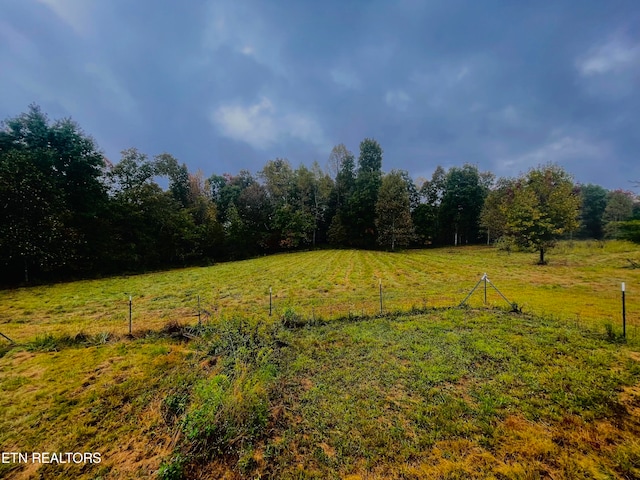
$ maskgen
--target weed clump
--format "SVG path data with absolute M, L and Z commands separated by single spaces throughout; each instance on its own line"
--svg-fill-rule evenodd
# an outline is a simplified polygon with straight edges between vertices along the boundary
M 50 333 L 39 335 L 25 346 L 27 351 L 34 352 L 56 352 L 66 348 L 94 346 L 103 345 L 115 339 L 115 338 L 110 332 L 102 332 L 92 335 L 80 332 L 75 335 L 64 334 L 57 336 Z
M 174 423 L 178 419 L 183 438 L 172 456 L 161 468 L 160 478 L 167 479 L 185 478 L 197 470 L 198 466 L 218 457 L 234 459 L 236 467 L 245 473 L 256 466 L 252 456 L 254 445 L 264 434 L 270 419 L 270 400 L 274 387 L 277 370 L 275 359 L 275 351 L 285 344 L 278 339 L 282 324 L 261 325 L 242 318 L 234 318 L 214 326 L 203 327 L 199 333 L 202 351 L 205 356 L 218 359 L 215 363 L 218 369 L 212 377 L 198 381 L 193 387 L 176 390 L 165 398 L 161 407 L 166 423 Z

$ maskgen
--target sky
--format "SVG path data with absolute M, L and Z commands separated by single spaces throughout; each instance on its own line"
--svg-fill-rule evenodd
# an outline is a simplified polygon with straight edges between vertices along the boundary
M 514 176 L 551 161 L 564 167 L 579 183 L 595 183 L 608 188 L 634 189 L 632 181 L 640 178 L 640 1 L 542 0 L 531 2 L 512 0 L 287 1 L 195 0 L 184 2 L 152 0 L 0 0 L 0 119 L 15 117 L 36 102 L 52 120 L 71 116 L 94 139 L 110 161 L 118 162 L 121 151 L 134 146 L 151 157 L 166 151 L 204 175 L 259 171 L 269 159 L 286 158 L 295 167 L 317 161 L 325 168 L 333 146 L 342 143 L 357 155 L 363 138 L 375 138 L 384 150 L 383 170 L 406 169 L 414 179 L 429 178 L 438 164 L 448 168 L 470 163 L 501 176 Z

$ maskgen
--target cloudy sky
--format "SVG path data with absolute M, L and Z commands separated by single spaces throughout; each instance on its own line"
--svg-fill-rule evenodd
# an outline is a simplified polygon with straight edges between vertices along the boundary
M 383 146 L 383 169 L 403 168 L 414 177 L 429 177 L 437 165 L 448 167 L 471 163 L 502 176 L 512 176 L 545 162 L 558 162 L 583 183 L 597 183 L 609 188 L 632 188 L 631 180 L 640 180 L 640 1 L 546 0 L 531 2 L 508 0 L 296 1 L 191 0 L 187 2 L 136 0 L 0 0 L 0 118 L 18 116 L 34 101 L 53 119 L 72 116 L 114 163 L 124 148 L 135 147 L 151 156 L 165 151 L 205 174 L 259 170 L 268 159 L 287 158 L 295 166 L 317 161 L 324 167 L 332 147 L 342 142 L 357 155 L 361 139 L 372 136 Z

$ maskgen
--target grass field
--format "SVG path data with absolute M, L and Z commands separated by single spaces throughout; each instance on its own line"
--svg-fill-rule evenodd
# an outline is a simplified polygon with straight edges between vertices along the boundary
M 536 256 L 477 247 L 388 253 L 351 251 L 319 251 L 269 257 L 202 268 L 12 290 L 0 291 L 0 330 L 19 344 L 0 348 L 0 450 L 4 452 L 101 452 L 101 464 L 0 464 L 0 478 L 349 478 L 353 479 L 412 478 L 577 478 L 640 478 L 640 343 L 636 337 L 640 302 L 635 294 L 640 282 L 640 270 L 630 269 L 628 259 L 640 263 L 640 249 L 628 243 L 586 243 L 563 244 L 549 255 L 550 266 L 535 266 Z M 458 305 L 485 272 L 508 298 L 522 307 L 524 313 L 509 313 L 507 303 L 490 290 L 487 309 L 480 290 L 470 300 L 470 308 L 443 308 Z M 620 281 L 627 282 L 628 340 L 620 339 Z M 196 294 L 211 315 L 202 327 L 185 328 L 175 322 L 195 324 Z M 127 336 L 129 294 L 134 296 L 134 336 Z M 379 278 L 383 280 L 385 316 L 379 316 Z M 274 314 L 268 317 L 269 287 L 273 288 Z
M 277 315 L 289 308 L 306 317 L 334 318 L 352 314 L 374 314 L 379 312 L 379 280 L 383 287 L 383 307 L 386 311 L 437 306 L 454 306 L 460 303 L 485 272 L 510 302 L 516 303 L 526 312 L 559 317 L 602 327 L 608 322 L 621 324 L 620 282 L 626 282 L 631 337 L 635 336 L 640 318 L 640 269 L 631 269 L 628 259 L 640 264 L 640 247 L 620 242 L 576 242 L 562 244 L 549 254 L 549 265 L 542 267 L 535 264 L 537 256 L 526 253 L 504 253 L 488 247 L 447 248 L 393 253 L 347 250 L 332 250 L 278 255 L 202 268 L 192 268 L 149 274 L 0 291 L 0 332 L 18 342 L 46 333 L 75 335 L 79 332 L 94 334 L 104 332 L 123 334 L 128 332 L 128 296 L 133 295 L 133 327 L 140 330 L 161 328 L 168 321 L 192 322 L 197 311 L 197 296 L 201 296 L 201 304 L 214 318 L 237 315 L 262 317 L 269 311 L 269 288 L 272 292 L 273 309 Z M 491 287 L 488 293 L 488 304 L 509 306 Z M 470 305 L 482 305 L 484 293 L 479 291 L 470 300 Z

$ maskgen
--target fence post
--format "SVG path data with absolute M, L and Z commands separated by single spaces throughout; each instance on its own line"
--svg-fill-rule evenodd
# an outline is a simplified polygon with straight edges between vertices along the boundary
M 130 294 L 129 299 L 129 335 L 132 335 L 132 297 Z
M 200 295 L 197 295 L 198 311 L 198 315 L 197 313 L 198 319 L 198 325 L 201 326 L 201 314 L 200 299 Z
M 623 327 L 623 338 L 626 338 L 626 315 L 625 294 L 625 282 L 622 282 L 621 288 L 622 292 L 622 307 Z
M 272 316 L 272 287 L 270 287 L 269 290 L 269 316 Z
M 383 294 L 382 285 L 382 281 L 383 280 L 379 279 L 379 285 L 380 303 L 380 313 L 382 316 L 383 312 Z
M 483 277 L 484 279 L 484 303 L 486 306 L 487 302 L 487 275 L 485 272 Z

